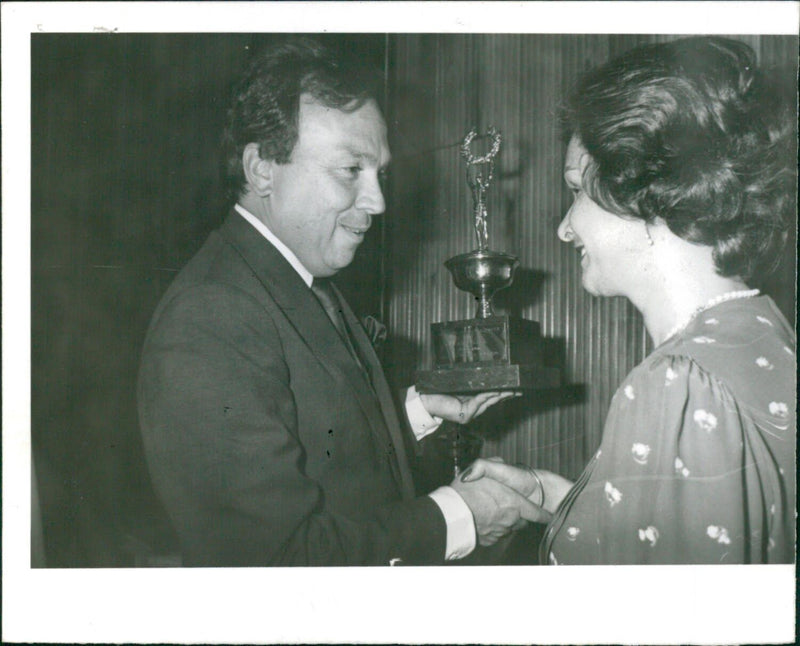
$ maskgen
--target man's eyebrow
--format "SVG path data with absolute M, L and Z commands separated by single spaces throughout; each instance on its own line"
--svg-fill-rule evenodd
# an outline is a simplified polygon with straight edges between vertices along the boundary
M 379 163 L 379 159 L 374 154 L 349 146 L 344 146 L 342 150 L 345 153 L 359 160 L 366 160 L 377 165 Z M 391 160 L 389 160 L 379 168 L 385 169 Z
M 358 159 L 366 159 L 372 161 L 377 161 L 374 155 L 350 146 L 344 146 L 343 149 L 344 152 Z

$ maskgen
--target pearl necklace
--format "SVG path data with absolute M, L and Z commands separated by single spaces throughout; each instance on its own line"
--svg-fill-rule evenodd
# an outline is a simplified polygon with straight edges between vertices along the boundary
M 748 290 L 741 290 L 728 292 L 717 296 L 711 299 L 704 305 L 697 308 L 684 320 L 670 330 L 664 338 L 664 342 L 685 329 L 700 313 L 724 302 L 739 299 L 750 298 L 756 296 L 760 293 L 760 289 L 750 289 Z

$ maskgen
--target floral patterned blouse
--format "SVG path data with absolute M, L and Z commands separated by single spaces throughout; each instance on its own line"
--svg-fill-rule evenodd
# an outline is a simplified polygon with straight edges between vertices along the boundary
M 789 563 L 794 562 L 796 397 L 796 341 L 792 330 L 771 299 L 763 296 L 724 302 L 699 314 L 685 329 L 661 345 L 628 375 L 612 399 L 600 447 L 560 506 L 544 537 L 540 554 L 543 564 L 678 564 Z

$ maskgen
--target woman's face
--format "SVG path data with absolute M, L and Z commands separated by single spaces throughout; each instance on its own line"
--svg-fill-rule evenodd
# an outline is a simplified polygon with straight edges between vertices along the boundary
M 582 279 L 583 287 L 593 295 L 613 296 L 620 295 L 629 296 L 633 284 L 641 277 L 640 266 L 642 244 L 646 242 L 646 232 L 643 221 L 624 218 L 605 210 L 588 196 L 583 187 L 583 173 L 591 158 L 579 140 L 573 137 L 569 144 L 565 158 L 564 179 L 573 194 L 573 202 L 559 226 L 558 235 L 562 241 L 572 243 L 581 255 Z

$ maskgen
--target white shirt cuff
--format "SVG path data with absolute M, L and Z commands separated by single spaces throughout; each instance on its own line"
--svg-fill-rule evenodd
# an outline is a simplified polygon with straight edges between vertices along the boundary
M 474 549 L 476 544 L 476 532 L 472 513 L 462 497 L 452 488 L 448 486 L 443 486 L 428 494 L 440 508 L 444 516 L 447 528 L 446 549 L 445 556 L 446 560 L 453 560 L 463 558 L 470 554 Z
M 405 402 L 406 415 L 413 432 L 418 442 L 438 429 L 442 422 L 442 418 L 435 416 L 431 416 L 425 408 L 420 397 L 420 396 L 413 385 L 407 390 Z

